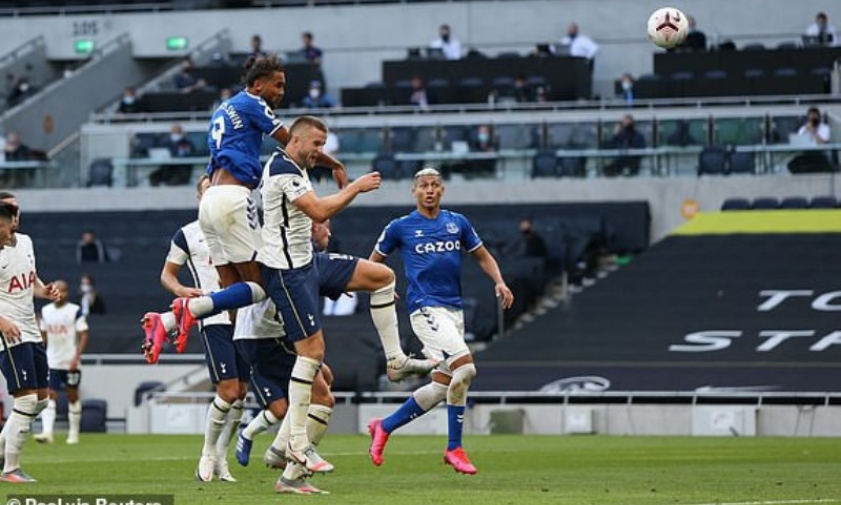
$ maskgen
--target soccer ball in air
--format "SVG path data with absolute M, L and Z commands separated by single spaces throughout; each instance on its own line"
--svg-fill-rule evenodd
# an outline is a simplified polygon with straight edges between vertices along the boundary
M 664 7 L 653 12 L 648 21 L 648 35 L 652 42 L 658 46 L 664 48 L 671 48 L 682 43 L 685 39 L 689 30 L 688 21 L 685 14 L 676 8 L 668 7 Z

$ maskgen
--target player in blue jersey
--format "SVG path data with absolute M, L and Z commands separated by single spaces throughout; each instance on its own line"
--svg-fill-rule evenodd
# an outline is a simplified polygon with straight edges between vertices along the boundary
M 505 310 L 513 304 L 513 294 L 506 285 L 496 261 L 486 248 L 465 216 L 441 208 L 440 203 L 445 191 L 440 173 L 432 168 L 423 168 L 414 177 L 413 192 L 417 205 L 416 211 L 393 221 L 384 229 L 370 257 L 370 261 L 383 262 L 394 250 L 400 250 L 408 283 L 407 298 L 413 330 L 424 345 L 424 354 L 442 362 L 432 375 L 432 382 L 418 389 L 396 412 L 384 419 L 374 419 L 368 424 L 372 441 L 369 452 L 374 464 L 378 466 L 383 463 L 383 452 L 390 433 L 428 411 L 446 398 L 449 420 L 449 441 L 443 460 L 460 473 L 475 474 L 477 470 L 464 451 L 462 444 L 462 431 L 467 392 L 476 372 L 472 356 L 465 342 L 460 279 L 462 252 L 473 254 L 484 272 L 493 280 L 495 293 Z
M 284 146 L 290 140 L 289 131 L 275 115 L 273 109 L 279 106 L 285 93 L 286 77 L 282 65 L 275 56 L 250 57 L 245 65 L 244 90 L 222 103 L 212 115 L 208 135 L 211 156 L 207 171 L 213 185 L 202 200 L 199 213 L 199 222 L 208 246 L 212 263 L 217 269 L 223 289 L 210 295 L 196 298 L 179 297 L 172 303 L 172 311 L 161 314 L 150 312 L 142 318 L 146 336 L 144 351 L 150 364 L 157 361 L 159 349 L 169 333 L 177 328 L 176 348 L 183 353 L 191 328 L 197 319 L 245 306 L 266 299 L 257 256 L 260 248 L 260 232 L 256 206 L 251 197 L 251 192 L 260 182 L 262 167 L 259 159 L 263 136 L 268 134 Z M 328 154 L 320 152 L 314 163 L 331 169 L 340 188 L 347 184 L 347 176 L 343 165 Z

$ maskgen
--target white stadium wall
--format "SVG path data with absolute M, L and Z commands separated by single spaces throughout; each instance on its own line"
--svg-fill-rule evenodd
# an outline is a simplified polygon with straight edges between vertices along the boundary
M 654 47 L 647 41 L 646 24 L 649 13 L 663 4 L 658 0 L 524 0 L 507 2 L 484 1 L 381 5 L 199 11 L 8 18 L 0 18 L 0 55 L 38 35 L 46 37 L 49 58 L 63 60 L 77 59 L 73 45 L 77 39 L 93 39 L 99 47 L 123 33 L 129 33 L 137 57 L 171 57 L 179 54 L 166 51 L 166 37 L 185 36 L 192 48 L 222 30 L 229 29 L 234 51 L 247 52 L 252 34 L 261 34 L 266 49 L 285 51 L 299 49 L 301 31 L 313 31 L 317 45 L 325 51 L 324 66 L 326 78 L 332 88 L 358 86 L 379 78 L 381 60 L 404 58 L 408 46 L 425 46 L 435 36 L 440 23 L 448 23 L 465 48 L 476 47 L 490 55 L 509 50 L 528 51 L 538 42 L 557 42 L 571 21 L 579 22 L 582 32 L 594 38 L 603 47 L 595 67 L 596 89 L 609 90 L 608 83 L 625 71 L 638 74 L 651 72 Z M 836 25 L 841 19 L 839 4 L 820 0 L 708 0 L 684 0 L 673 5 L 695 16 L 699 27 L 707 33 L 709 43 L 729 38 L 740 44 L 747 42 L 776 43 L 783 39 L 795 40 L 819 11 L 825 11 Z M 755 22 L 757 12 L 762 14 L 762 23 Z

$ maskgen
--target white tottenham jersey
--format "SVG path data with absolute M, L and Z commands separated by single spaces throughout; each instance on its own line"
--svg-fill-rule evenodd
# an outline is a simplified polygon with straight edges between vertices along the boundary
M 312 260 L 313 249 L 312 244 L 311 219 L 292 202 L 313 190 L 307 171 L 302 169 L 282 150 L 278 148 L 264 167 L 261 192 L 264 211 L 263 246 L 259 256 L 264 264 L 270 268 L 281 269 L 301 268 L 309 264 Z
M 233 340 L 245 340 L 279 338 L 285 336 L 285 330 L 274 303 L 270 298 L 263 301 L 237 310 L 237 315 Z
M 166 261 L 181 266 L 186 264 L 193 278 L 194 286 L 200 289 L 206 294 L 220 289 L 218 274 L 211 261 L 209 251 L 204 237 L 200 228 L 198 219 L 180 228 L 172 238 L 170 249 Z M 200 325 L 230 324 L 230 319 L 226 310 L 222 313 L 199 320 Z
M 67 302 L 60 307 L 54 303 L 44 306 L 41 311 L 41 329 L 47 336 L 47 356 L 49 369 L 68 370 L 78 350 L 79 334 L 88 330 L 88 325 L 79 305 Z
M 12 246 L 3 246 L 0 250 L 0 314 L 16 324 L 21 334 L 21 342 L 41 342 L 42 340 L 36 318 L 34 306 L 34 287 L 37 277 L 36 262 L 31 238 L 25 234 L 15 233 L 16 244 Z

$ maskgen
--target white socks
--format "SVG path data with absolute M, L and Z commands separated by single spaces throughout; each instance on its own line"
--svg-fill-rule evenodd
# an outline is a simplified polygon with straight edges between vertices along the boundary
M 311 443 L 314 445 L 318 445 L 328 429 L 329 422 L 332 412 L 332 408 L 322 405 L 313 404 L 309 407 L 307 425 L 307 433 Z M 289 461 L 283 473 L 283 477 L 290 480 L 294 480 L 306 476 L 307 473 L 303 465 Z M 280 431 L 277 438 L 281 437 Z
M 206 423 L 204 446 L 202 450 L 202 455 L 215 459 L 216 457 L 216 445 L 219 439 L 223 429 L 229 412 L 231 408 L 231 404 L 225 401 L 217 394 L 211 403 L 208 408 Z
M 243 436 L 249 440 L 253 440 L 255 436 L 267 430 L 280 420 L 270 411 L 266 409 L 261 411 L 246 427 L 243 431 Z
M 370 313 L 375 327 L 380 338 L 387 361 L 398 359 L 402 361 L 405 356 L 400 343 L 398 327 L 398 322 L 395 304 L 395 283 L 393 280 L 389 285 L 371 293 L 370 298 Z
M 296 450 L 304 450 L 309 444 L 306 429 L 307 414 L 310 405 L 313 380 L 321 365 L 320 361 L 302 356 L 298 356 L 292 371 L 289 387 L 289 409 L 287 417 L 290 424 L 290 446 Z
M 237 399 L 232 403 L 220 436 L 217 442 L 217 456 L 224 457 L 227 455 L 227 449 L 230 442 L 239 426 L 243 413 L 243 399 Z
M 82 408 L 81 403 L 78 399 L 76 402 L 69 403 L 68 408 L 68 418 L 69 424 L 68 441 L 78 441 L 82 414 Z
M 56 417 L 56 401 L 52 400 L 48 400 L 47 407 L 43 410 L 42 415 L 42 434 L 47 435 L 52 435 L 54 430 L 54 425 Z
M 13 405 L 13 411 L 7 420 L 3 431 L 6 442 L 5 447 L 5 462 L 3 471 L 8 472 L 16 470 L 20 466 L 19 462 L 21 449 L 30 431 L 31 422 L 34 417 L 38 400 L 35 393 L 15 398 Z

